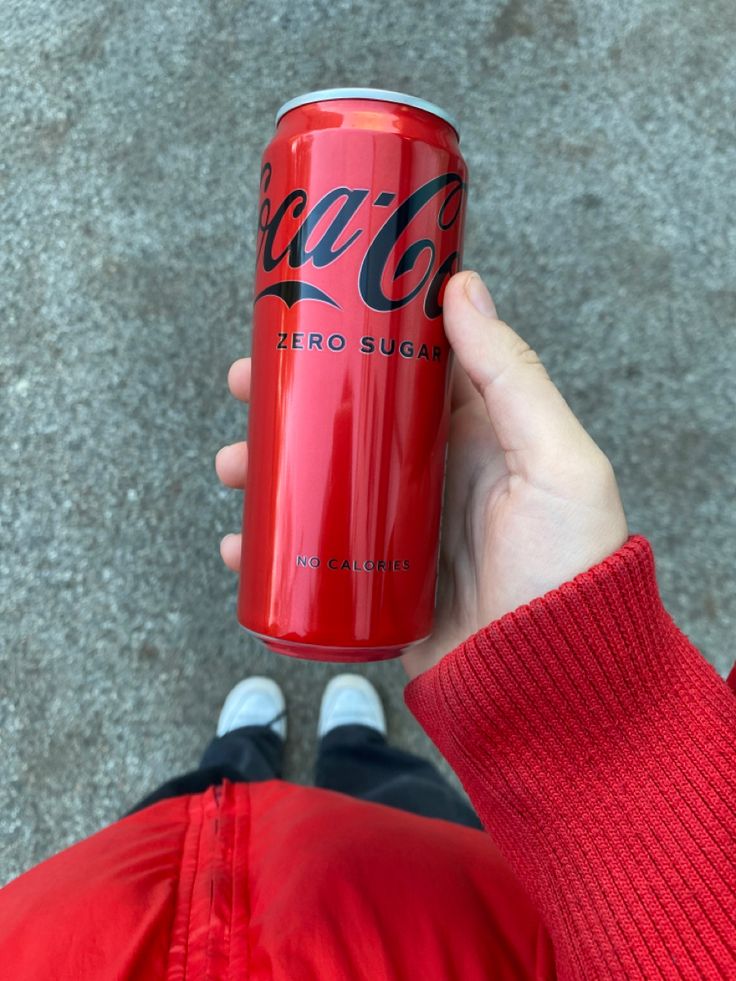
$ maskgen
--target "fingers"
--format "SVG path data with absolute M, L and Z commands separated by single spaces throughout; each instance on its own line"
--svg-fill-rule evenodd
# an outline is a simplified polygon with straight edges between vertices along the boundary
M 249 357 L 236 360 L 231 366 L 228 373 L 228 386 L 233 396 L 241 401 L 247 402 L 250 398 L 251 378 L 251 371 L 252 359 Z
M 453 366 L 453 379 L 451 401 L 451 407 L 453 411 L 468 404 L 477 402 L 482 404 L 482 397 L 460 361 L 456 357 Z M 496 309 L 490 294 L 486 289 L 481 297 L 487 316 L 497 317 Z
M 232 533 L 224 536 L 220 543 L 220 554 L 226 566 L 233 571 L 238 572 L 240 568 L 242 539 L 242 535 Z
M 463 271 L 451 278 L 445 291 L 443 303 L 445 330 L 456 357 L 473 385 L 483 398 L 487 411 L 511 470 L 529 477 L 541 467 L 555 466 L 567 454 L 595 446 L 550 378 L 536 354 L 523 339 L 498 318 L 491 298 L 478 274 Z
M 215 465 L 216 473 L 223 484 L 231 488 L 245 489 L 248 461 L 248 449 L 247 442 L 241 441 L 221 448 L 216 456 Z M 248 402 L 250 398 L 251 382 L 251 357 L 237 359 L 231 366 L 228 373 L 228 386 L 233 396 L 241 401 Z M 220 553 L 225 565 L 233 571 L 239 572 L 240 566 L 242 535 L 232 533 L 224 536 L 220 543 Z
M 216 455 L 215 466 L 216 472 L 221 482 L 229 487 L 241 489 L 245 488 L 247 474 L 248 454 L 247 442 L 241 441 L 221 448 Z

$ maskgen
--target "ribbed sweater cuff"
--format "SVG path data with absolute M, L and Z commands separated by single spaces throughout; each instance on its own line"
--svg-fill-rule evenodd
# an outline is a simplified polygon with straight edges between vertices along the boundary
M 733 856 L 735 768 L 731 742 L 736 724 L 736 697 L 673 623 L 659 597 L 651 548 L 645 538 L 633 536 L 614 554 L 572 581 L 479 630 L 406 688 L 405 702 L 461 778 L 482 819 L 537 902 L 553 936 L 564 975 L 574 977 L 669 977 L 716 965 L 732 964 Z

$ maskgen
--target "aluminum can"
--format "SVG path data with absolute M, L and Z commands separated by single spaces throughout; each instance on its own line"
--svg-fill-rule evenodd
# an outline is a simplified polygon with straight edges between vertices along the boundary
M 277 115 L 275 135 L 262 156 L 252 341 L 252 378 L 248 422 L 248 459 L 238 611 L 239 622 L 274 652 L 315 660 L 353 662 L 394 658 L 431 634 L 436 596 L 439 542 L 450 407 L 452 353 L 443 328 L 441 301 L 446 280 L 460 268 L 467 180 L 455 122 L 439 108 L 414 97 L 373 89 L 334 89 L 307 94 L 285 104 Z

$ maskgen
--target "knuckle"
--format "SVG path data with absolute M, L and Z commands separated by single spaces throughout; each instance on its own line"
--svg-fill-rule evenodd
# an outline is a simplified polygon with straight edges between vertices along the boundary
M 597 450 L 598 456 L 597 461 L 597 465 L 601 478 L 611 480 L 615 478 L 614 468 L 612 462 L 606 453 L 598 447 Z
M 561 467 L 564 471 L 569 482 L 581 492 L 596 499 L 607 497 L 617 492 L 617 482 L 612 463 L 602 450 L 594 445 L 581 447 L 567 457 L 558 455 L 549 461 L 550 468 Z
M 532 369 L 545 379 L 549 380 L 549 375 L 537 352 L 526 342 L 518 336 L 505 352 L 504 365 L 491 377 L 487 381 L 487 387 L 496 386 L 510 382 L 518 371 L 526 372 Z
M 546 370 L 540 357 L 536 350 L 521 338 L 518 338 L 515 345 L 514 357 L 517 362 L 526 366 L 540 368 L 546 376 Z
M 600 449 L 596 447 L 596 457 L 591 461 L 590 468 L 590 481 L 600 494 L 608 494 L 616 490 L 617 486 L 617 482 L 613 465 L 608 456 Z

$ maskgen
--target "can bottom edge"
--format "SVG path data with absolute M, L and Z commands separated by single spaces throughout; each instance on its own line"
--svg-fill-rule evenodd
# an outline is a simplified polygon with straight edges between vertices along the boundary
M 272 652 L 301 659 L 328 662 L 351 663 L 378 661 L 397 658 L 401 655 L 426 638 L 422 638 L 402 644 L 374 647 L 331 646 L 305 643 L 270 637 L 259 633 L 242 625 L 247 632 L 260 641 Z

